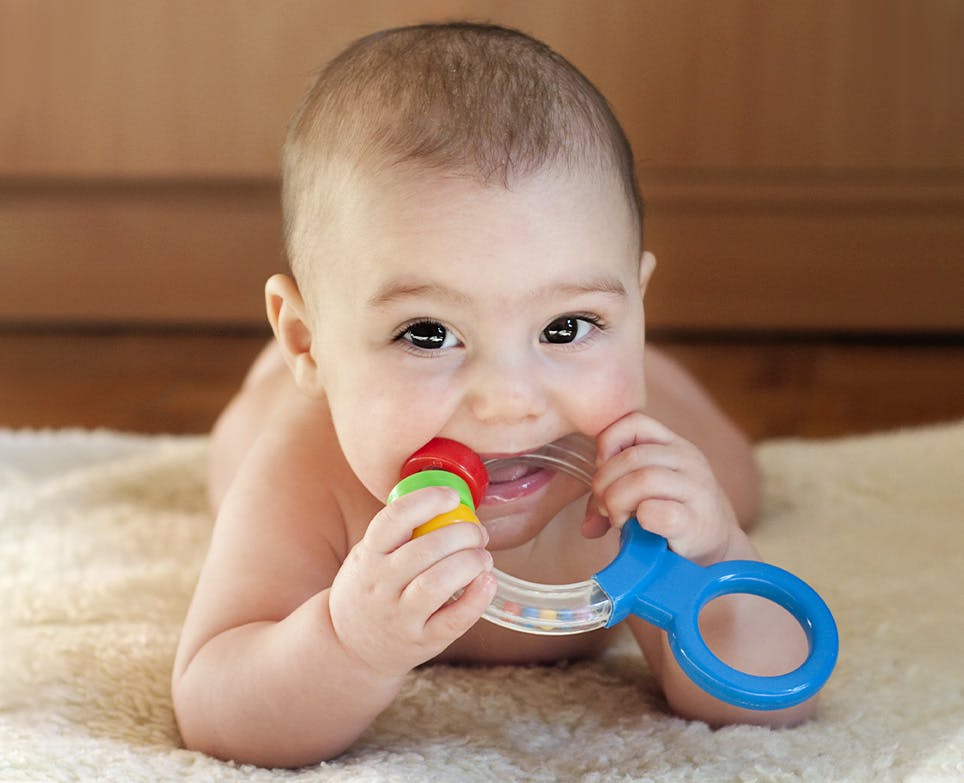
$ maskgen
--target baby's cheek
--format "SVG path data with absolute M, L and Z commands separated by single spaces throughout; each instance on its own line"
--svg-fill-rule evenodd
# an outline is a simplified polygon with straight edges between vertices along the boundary
M 366 417 L 362 411 L 351 411 L 351 415 L 345 415 L 349 412 L 342 408 L 340 416 L 333 410 L 333 421 L 341 452 L 351 470 L 367 491 L 377 498 L 384 500 L 397 480 L 397 471 L 406 456 L 400 455 L 396 458 L 393 447 L 399 440 L 398 426 L 374 416 Z
M 610 374 L 592 390 L 588 391 L 589 397 L 596 402 L 587 408 L 590 419 L 581 429 L 586 432 L 596 435 L 613 423 L 627 414 L 644 408 L 646 400 L 645 386 L 641 372 L 637 374 L 631 373 Z

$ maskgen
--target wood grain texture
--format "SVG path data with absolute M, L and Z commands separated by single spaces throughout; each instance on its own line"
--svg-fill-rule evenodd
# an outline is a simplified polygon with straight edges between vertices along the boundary
M 0 174 L 17 176 L 170 177 L 271 177 L 277 171 L 277 153 L 285 124 L 311 72 L 356 37 L 384 27 L 433 19 L 468 17 L 515 25 L 548 41 L 588 74 L 612 101 L 643 164 L 685 168 L 863 168 L 913 171 L 964 167 L 961 131 L 964 126 L 964 5 L 954 0 L 801 0 L 794 2 L 687 0 L 604 0 L 590 3 L 573 0 L 438 0 L 343 2 L 336 0 L 257 0 L 239 5 L 231 0 L 137 0 L 1 0 L 0 15 Z
M 277 185 L 239 182 L 195 183 L 77 183 L 49 187 L 21 183 L 0 194 L 0 259 L 4 285 L 0 286 L 0 321 L 23 323 L 145 323 L 260 324 L 264 322 L 263 285 L 269 274 L 285 269 L 281 244 L 279 195 Z
M 381 0 L 255 0 L 251 2 L 172 0 L 0 0 L 0 323 L 257 325 L 262 321 L 261 287 L 265 276 L 282 267 L 277 192 L 279 149 L 287 119 L 313 70 L 356 37 L 390 25 L 464 17 L 515 25 L 548 41 L 587 73 L 609 97 L 635 148 L 648 209 L 647 245 L 661 259 L 648 312 L 653 326 L 677 329 L 959 332 L 964 329 L 964 61 L 964 4 L 953 0 L 729 0 L 599 0 L 413 0 L 404 4 Z
M 675 339 L 664 336 L 653 341 L 695 374 L 739 425 L 755 440 L 776 437 L 829 437 L 947 421 L 964 417 L 964 343 L 906 344 L 836 342 L 824 340 L 729 340 Z M 237 388 L 251 362 L 264 345 L 265 336 L 210 333 L 50 333 L 0 332 L 0 427 L 104 427 L 145 432 L 206 432 Z
M 683 177 L 656 171 L 642 180 L 647 201 L 646 244 L 660 260 L 647 301 L 647 319 L 656 328 L 830 331 L 964 331 L 964 187 L 916 182 L 903 188 L 863 181 L 848 184 L 829 179 L 797 178 L 789 182 Z M 55 186 L 19 185 L 0 192 L 0 323 L 173 324 L 259 325 L 264 322 L 262 287 L 269 274 L 284 269 L 277 182 L 74 183 Z

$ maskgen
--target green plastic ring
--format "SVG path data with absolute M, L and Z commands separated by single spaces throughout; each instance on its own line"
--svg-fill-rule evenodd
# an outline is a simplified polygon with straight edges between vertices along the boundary
M 392 490 L 387 500 L 388 505 L 401 496 L 426 487 L 435 486 L 445 486 L 453 489 L 458 493 L 461 503 L 465 505 L 474 511 L 475 507 L 471 491 L 466 481 L 457 475 L 446 470 L 425 470 L 413 474 L 399 481 Z

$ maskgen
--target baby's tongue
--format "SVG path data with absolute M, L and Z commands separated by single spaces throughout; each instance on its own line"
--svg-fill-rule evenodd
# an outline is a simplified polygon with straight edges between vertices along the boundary
M 526 476 L 536 472 L 540 469 L 537 465 L 519 464 L 508 464 L 494 467 L 489 469 L 489 478 L 491 484 L 497 484 L 515 481 Z

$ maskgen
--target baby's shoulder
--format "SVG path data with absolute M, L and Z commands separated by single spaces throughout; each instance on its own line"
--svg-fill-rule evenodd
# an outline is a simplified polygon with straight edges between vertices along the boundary
M 359 507 L 371 502 L 369 494 L 354 475 L 344 458 L 324 403 L 306 398 L 292 401 L 270 419 L 243 462 L 226 498 L 223 512 L 252 518 L 251 524 L 268 523 L 276 535 L 304 538 L 324 536 L 339 557 L 343 557 L 354 543 L 353 520 L 359 515 Z

